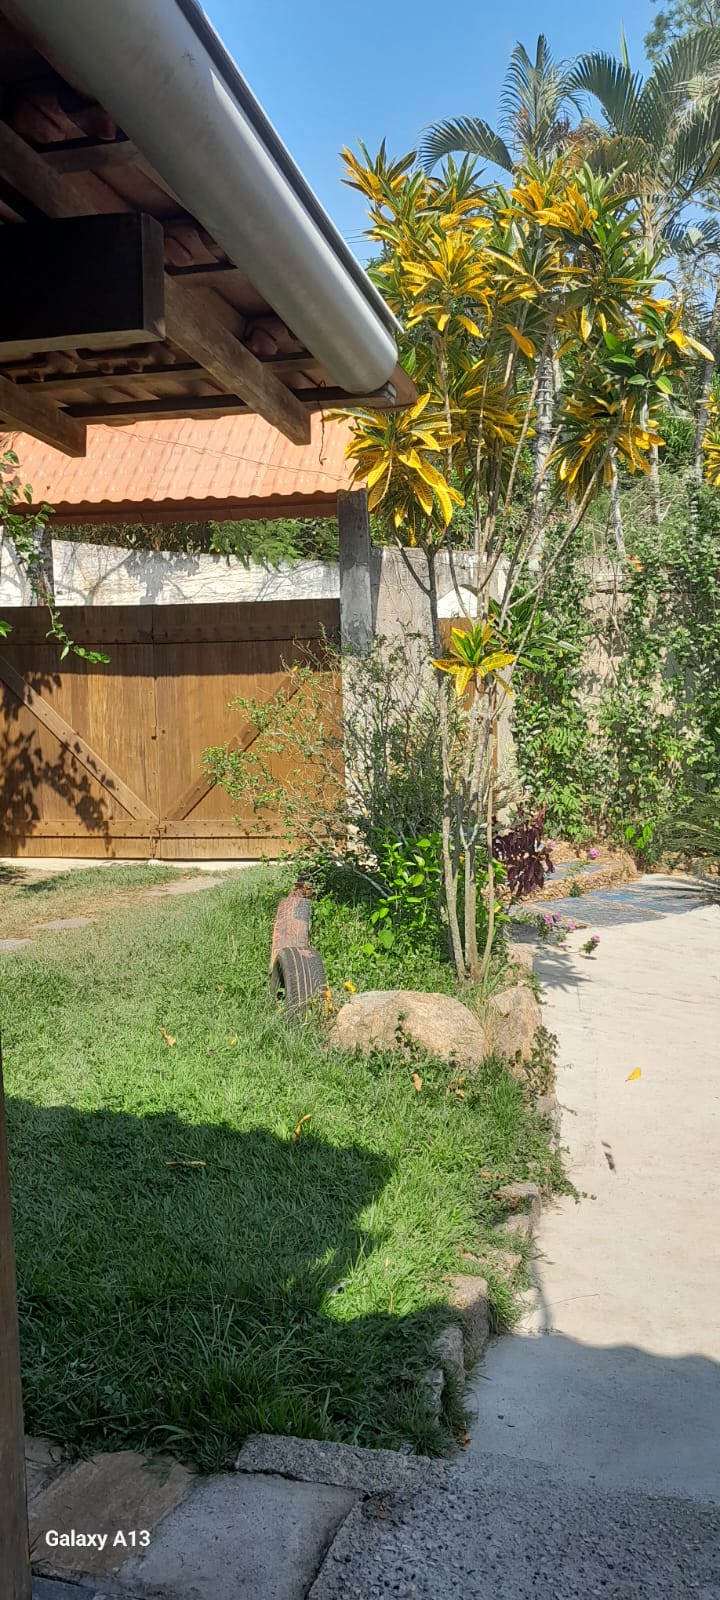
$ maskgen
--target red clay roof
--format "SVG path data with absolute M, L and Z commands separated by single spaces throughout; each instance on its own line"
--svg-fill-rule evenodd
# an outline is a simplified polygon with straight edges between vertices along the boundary
M 18 476 L 32 487 L 35 506 L 45 502 L 53 508 L 55 522 L 206 520 L 247 517 L 333 515 L 338 491 L 350 488 L 350 468 L 344 454 L 349 435 L 348 423 L 325 420 L 317 413 L 312 418 L 312 438 L 309 446 L 295 446 L 258 416 L 228 416 L 220 419 L 143 422 L 123 427 L 97 426 L 88 428 L 86 457 L 72 459 L 26 434 L 15 434 L 11 441 L 20 463 Z

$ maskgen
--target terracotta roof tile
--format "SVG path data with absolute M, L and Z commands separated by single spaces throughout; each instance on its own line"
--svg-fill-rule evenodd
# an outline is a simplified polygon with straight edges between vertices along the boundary
M 317 414 L 312 416 L 312 438 L 309 446 L 295 446 L 257 416 L 228 416 L 220 419 L 143 422 L 123 427 L 96 426 L 88 429 L 86 457 L 72 459 L 26 434 L 13 435 L 12 446 L 19 458 L 19 476 L 33 488 L 34 504 L 45 502 L 52 507 L 57 521 L 122 519 L 139 520 L 143 517 L 207 520 L 223 515 L 306 514 L 333 514 L 337 491 L 350 488 L 350 470 L 344 454 L 350 430 L 346 422 L 325 421 Z

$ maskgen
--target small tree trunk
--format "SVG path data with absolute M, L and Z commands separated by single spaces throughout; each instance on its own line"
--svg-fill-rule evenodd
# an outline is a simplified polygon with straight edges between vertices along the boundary
M 661 502 L 659 468 L 659 456 L 657 444 L 652 444 L 649 451 L 651 495 L 651 520 L 654 526 L 661 527 Z
M 536 428 L 532 492 L 531 555 L 539 555 L 542 547 L 543 521 L 543 509 L 547 494 L 548 482 L 546 469 L 551 447 L 553 424 L 553 409 L 555 393 L 555 380 L 554 359 L 552 350 L 539 357 L 537 379 Z
M 443 793 L 442 840 L 443 864 L 443 881 L 452 959 L 456 974 L 461 980 L 467 975 L 458 915 L 458 893 L 459 889 L 456 842 L 453 838 L 454 810 L 454 794 L 450 755 L 446 688 L 438 672 L 436 678 L 436 698 L 441 738 Z M 434 653 L 439 655 L 440 645 L 436 568 L 435 564 L 436 552 L 431 547 L 427 551 L 429 604 Z
M 52 537 L 51 531 L 47 524 L 37 523 L 33 529 L 33 541 L 36 553 L 31 566 L 30 574 L 34 603 L 38 605 L 53 605 L 55 600 Z
M 611 471 L 610 494 L 611 517 L 617 555 L 623 561 L 626 557 L 626 551 L 619 486 L 617 459 L 617 451 L 613 449 L 610 459 Z
M 700 493 L 702 487 L 704 462 L 703 445 L 708 420 L 710 396 L 713 376 L 716 369 L 714 362 L 705 361 L 703 365 L 702 378 L 696 409 L 693 456 L 692 489 L 689 515 L 691 528 L 695 527 L 697 523 Z M 716 283 L 716 288 L 708 333 L 709 348 L 715 352 L 720 331 L 720 273 Z
M 487 885 L 487 912 L 488 918 L 486 940 L 478 976 L 479 981 L 483 982 L 488 970 L 492 952 L 495 928 L 495 902 L 494 879 L 493 840 L 494 795 L 494 772 L 491 764 L 488 774 L 486 816 Z

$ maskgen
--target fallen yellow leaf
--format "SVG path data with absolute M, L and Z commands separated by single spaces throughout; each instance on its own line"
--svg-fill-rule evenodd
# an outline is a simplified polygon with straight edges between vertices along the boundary
M 627 1082 L 635 1081 L 641 1078 L 642 1074 L 642 1069 L 636 1068 L 630 1073 L 626 1079 Z
M 351 994 L 356 993 L 356 986 L 350 981 L 346 980 L 343 985 L 344 989 Z
M 311 1119 L 311 1114 L 305 1114 L 300 1120 L 294 1130 L 294 1137 L 297 1138 L 301 1133 L 303 1125 Z
M 204 1168 L 206 1164 L 205 1161 L 199 1160 L 187 1161 L 166 1161 L 165 1164 L 167 1168 Z
M 422 1079 L 417 1072 L 413 1072 L 412 1077 L 412 1083 L 417 1093 L 421 1092 L 423 1085 Z
M 461 1089 L 457 1089 L 455 1092 L 457 1098 L 466 1098 L 465 1091 Z
M 236 1046 L 238 1041 L 237 1036 L 232 1036 L 229 1042 L 231 1046 Z
M 163 1025 L 160 1030 L 161 1036 L 168 1046 L 171 1047 L 175 1045 L 176 1041 L 175 1037 L 171 1037 Z

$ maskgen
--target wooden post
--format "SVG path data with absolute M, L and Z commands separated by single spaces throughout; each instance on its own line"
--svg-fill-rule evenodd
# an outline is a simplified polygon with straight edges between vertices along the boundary
M 31 1575 L 27 1516 L 23 1417 L 15 1271 L 2 1062 L 0 1049 L 0 1592 L 4 1600 L 31 1600 Z
M 370 568 L 370 538 L 367 494 L 365 490 L 339 493 L 338 499 L 340 598 L 341 637 L 343 649 L 360 656 L 366 655 L 371 648 L 373 636 L 373 613 Z

